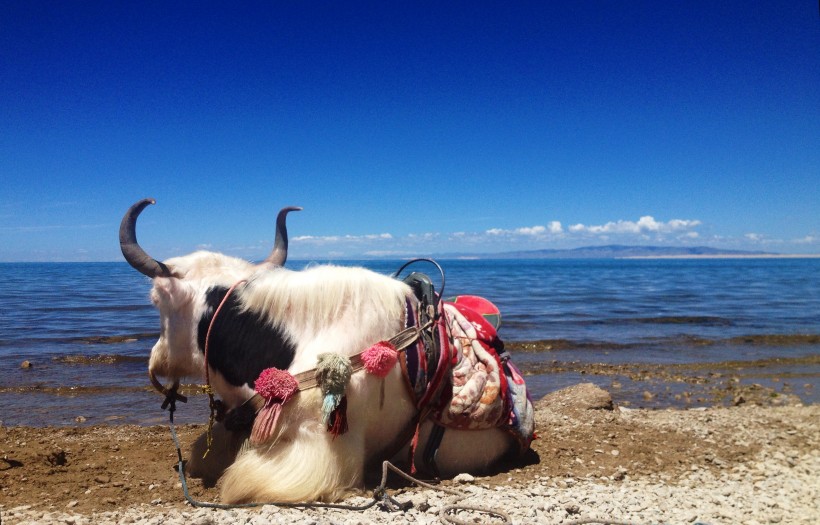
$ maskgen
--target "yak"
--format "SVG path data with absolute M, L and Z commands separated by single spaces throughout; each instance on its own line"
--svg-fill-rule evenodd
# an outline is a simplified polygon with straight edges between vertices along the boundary
M 421 468 L 442 476 L 486 470 L 508 453 L 526 451 L 534 435 L 532 407 L 523 379 L 509 360 L 493 326 L 466 306 L 440 300 L 426 305 L 411 283 L 363 268 L 315 264 L 297 272 L 284 267 L 288 246 L 286 215 L 302 208 L 286 207 L 277 215 L 275 245 L 269 256 L 259 264 L 205 250 L 159 262 L 147 254 L 136 240 L 136 218 L 154 199 L 143 199 L 127 209 L 119 231 L 122 254 L 133 268 L 152 279 L 151 300 L 160 313 L 160 334 L 149 355 L 149 375 L 156 386 L 161 378 L 177 382 L 184 378 L 207 382 L 227 412 L 225 422 L 214 426 L 212 445 L 198 440 L 187 464 L 188 473 L 219 480 L 222 500 L 226 503 L 336 501 L 363 485 L 368 467 L 388 459 L 403 459 L 410 469 Z

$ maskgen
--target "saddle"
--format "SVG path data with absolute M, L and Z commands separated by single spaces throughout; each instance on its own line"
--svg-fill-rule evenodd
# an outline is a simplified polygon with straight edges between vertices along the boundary
M 441 300 L 428 276 L 414 272 L 404 280 L 413 291 L 418 304 L 417 308 L 407 307 L 406 326 L 423 326 L 429 321 L 433 321 L 431 330 L 425 330 L 417 343 L 406 350 L 400 358 L 409 393 L 416 402 L 420 420 L 429 419 L 436 424 L 422 455 L 427 468 L 434 474 L 438 475 L 435 459 L 446 428 L 477 430 L 499 427 L 511 433 L 517 440 L 521 453 L 528 448 L 534 436 L 534 411 L 523 377 L 511 361 L 497 332 L 501 319 L 500 311 L 493 303 L 481 297 L 465 295 Z

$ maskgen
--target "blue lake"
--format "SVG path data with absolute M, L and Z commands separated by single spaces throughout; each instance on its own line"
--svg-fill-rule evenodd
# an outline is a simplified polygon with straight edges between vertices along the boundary
M 690 364 L 801 358 L 820 355 L 820 259 L 589 260 L 439 260 L 446 273 L 445 297 L 460 294 L 482 295 L 495 303 L 502 312 L 501 336 L 512 350 L 515 362 L 529 375 L 534 398 L 582 379 L 577 371 L 578 363 L 646 363 L 674 366 Z M 84 416 L 86 424 L 112 422 L 160 423 L 167 417 L 157 408 L 158 396 L 147 388 L 147 357 L 158 334 L 158 316 L 148 298 L 151 282 L 124 263 L 0 263 L 0 402 L 5 409 L 0 417 L 4 424 L 75 424 L 76 415 Z M 806 402 L 817 402 L 820 371 L 816 364 L 791 367 L 787 363 L 780 367 L 800 384 L 799 396 Z M 198 396 L 179 412 L 181 420 L 204 421 L 204 396 Z M 364 266 L 391 275 L 402 261 L 341 261 L 336 264 Z M 421 262 L 408 270 L 427 272 L 437 284 L 440 280 L 434 267 Z M 641 385 L 616 394 L 634 398 Z M 308 261 L 289 261 L 288 268 L 299 269 Z M 574 363 L 574 371 L 560 371 L 563 363 Z M 30 369 L 19 368 L 24 359 L 34 364 Z M 604 386 L 612 379 L 596 379 Z

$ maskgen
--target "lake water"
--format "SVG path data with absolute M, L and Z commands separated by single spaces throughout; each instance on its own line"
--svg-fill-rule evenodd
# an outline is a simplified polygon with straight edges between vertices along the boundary
M 613 365 L 643 363 L 673 367 L 731 361 L 749 362 L 750 367 L 773 367 L 798 386 L 793 391 L 806 402 L 820 402 L 820 365 L 799 359 L 820 355 L 820 259 L 711 259 L 707 260 L 439 260 L 446 272 L 445 296 L 464 294 L 482 295 L 497 304 L 502 313 L 501 335 L 528 379 L 534 398 L 575 382 L 590 380 L 606 387 L 614 378 L 585 373 L 584 365 L 593 363 Z M 168 417 L 158 409 L 160 397 L 147 386 L 147 357 L 158 334 L 158 315 L 147 298 L 151 282 L 124 263 L 0 263 L 0 421 L 7 425 L 75 424 L 80 415 L 85 425 L 112 422 L 161 423 Z M 207 398 L 199 395 L 177 412 L 179 421 L 205 421 Z M 389 275 L 401 265 L 401 261 L 345 261 L 338 264 L 364 266 Z M 613 394 L 617 401 L 637 400 L 646 386 L 630 383 Z M 434 267 L 421 263 L 408 269 L 428 273 L 439 283 Z M 671 395 L 657 399 L 652 406 L 675 404 Z M 298 269 L 307 263 L 289 260 L 288 267 Z M 24 359 L 34 364 L 29 369 L 19 367 Z

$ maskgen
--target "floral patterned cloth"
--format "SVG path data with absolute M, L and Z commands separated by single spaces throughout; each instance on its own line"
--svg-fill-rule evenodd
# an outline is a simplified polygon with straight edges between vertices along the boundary
M 476 430 L 498 427 L 506 429 L 516 437 L 523 451 L 529 447 L 534 435 L 534 412 L 523 377 L 512 363 L 494 327 L 479 313 L 458 302 L 442 302 L 443 314 L 439 321 L 439 355 L 426 355 L 424 345 L 420 343 L 407 349 L 401 359 L 409 389 L 420 408 L 428 405 L 432 407 L 429 417 L 441 425 L 450 428 Z M 408 308 L 407 325 L 415 325 L 414 317 Z

